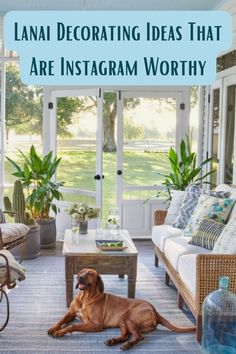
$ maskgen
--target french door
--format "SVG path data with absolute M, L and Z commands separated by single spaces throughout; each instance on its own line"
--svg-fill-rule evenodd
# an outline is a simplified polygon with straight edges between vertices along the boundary
M 121 223 L 123 228 L 127 228 L 134 236 L 144 236 L 149 234 L 153 223 L 153 215 L 154 209 L 163 207 L 162 201 L 155 199 L 150 199 L 146 202 L 144 201 L 151 196 L 156 194 L 158 187 L 164 180 L 158 173 L 168 173 L 168 168 L 167 152 L 171 146 L 176 147 L 183 137 L 188 133 L 189 127 L 186 103 L 189 99 L 187 90 L 184 92 L 179 91 L 153 92 L 119 92 L 118 99 L 117 144 L 116 198 L 117 206 L 119 207 Z
M 144 202 L 147 197 L 155 194 L 163 179 L 158 173 L 168 172 L 167 152 L 171 146 L 176 146 L 189 131 L 189 89 L 178 90 L 174 91 L 119 91 L 113 107 L 117 106 L 117 115 L 113 129 L 113 142 L 116 150 L 102 152 L 105 144 L 107 129 L 107 122 L 103 123 L 103 110 L 109 98 L 104 95 L 105 99 L 104 103 L 102 90 L 98 89 L 86 90 L 67 89 L 50 91 L 45 107 L 48 111 L 48 118 L 44 122 L 44 152 L 51 150 L 63 159 L 58 169 L 57 179 L 66 183 L 62 189 L 64 200 L 60 205 L 61 212 L 57 220 L 57 226 L 59 237 L 63 238 L 64 229 L 70 227 L 71 221 L 66 210 L 71 202 L 87 201 L 97 205 L 102 210 L 104 227 L 109 207 L 118 206 L 120 211 L 121 227 L 128 229 L 132 236 L 140 236 L 150 235 L 154 209 L 163 207 L 163 202 L 157 199 Z M 70 107 L 74 104 L 79 104 L 76 113 L 70 114 Z
M 229 184 L 236 183 L 236 162 L 235 158 L 236 150 L 235 152 L 236 146 L 235 122 L 236 118 L 236 74 L 227 77 L 223 79 L 223 108 L 222 117 L 223 115 L 222 127 L 221 154 L 221 160 L 220 181 Z
M 57 180 L 65 183 L 65 186 L 60 189 L 63 195 L 63 202 L 59 202 L 60 211 L 60 215 L 57 219 L 57 227 L 59 238 L 63 238 L 64 229 L 71 226 L 71 221 L 66 210 L 71 202 L 86 202 L 95 205 L 101 209 L 100 218 L 102 215 L 102 183 L 103 179 L 102 166 L 102 143 L 103 137 L 102 108 L 102 89 L 81 90 L 75 89 L 66 90 L 56 90 L 51 92 L 48 108 L 50 111 L 50 126 L 48 125 L 49 132 L 44 130 L 44 134 L 50 134 L 50 146 L 47 147 L 53 151 L 56 156 L 62 158 L 57 173 Z M 90 222 L 90 227 L 95 227 L 94 222 Z

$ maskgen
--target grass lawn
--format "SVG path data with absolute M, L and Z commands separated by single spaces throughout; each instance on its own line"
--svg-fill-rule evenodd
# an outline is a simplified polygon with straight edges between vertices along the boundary
M 168 173 L 168 166 L 167 153 L 159 152 L 125 151 L 124 155 L 123 172 L 123 181 L 124 185 L 138 185 L 136 186 L 146 185 L 151 186 L 155 184 L 159 184 L 163 182 L 163 178 L 157 174 L 159 172 L 164 173 Z M 96 170 L 96 153 L 92 150 L 69 151 L 61 147 L 58 152 L 58 157 L 62 157 L 61 163 L 58 169 L 57 177 L 59 181 L 65 182 L 65 187 L 71 187 L 90 190 L 95 190 L 95 182 L 94 177 Z M 103 210 L 106 211 L 110 207 L 115 206 L 116 161 L 116 153 L 103 153 L 103 173 L 104 177 L 103 184 Z M 8 161 L 5 162 L 5 183 L 13 183 L 14 177 L 11 175 L 14 170 Z M 19 154 L 9 154 L 7 155 L 22 166 L 22 159 Z M 64 200 L 76 201 L 78 196 L 65 193 Z M 11 194 L 10 188 L 4 194 Z M 146 199 L 146 194 L 143 199 Z

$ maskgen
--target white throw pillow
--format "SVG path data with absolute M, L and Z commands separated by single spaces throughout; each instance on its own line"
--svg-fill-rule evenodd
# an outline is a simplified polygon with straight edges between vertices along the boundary
M 186 193 L 185 191 L 175 190 L 177 191 L 173 191 L 173 195 L 167 213 L 165 220 L 165 224 L 170 225 L 176 220 L 179 210 L 182 204 L 183 199 Z
M 224 228 L 224 229 L 216 242 L 212 251 L 212 253 L 217 254 L 236 254 L 236 217 L 233 217 L 228 223 Z
M 205 195 L 201 195 L 198 202 L 196 209 L 192 215 L 188 224 L 184 230 L 184 236 L 195 236 L 200 224 L 203 219 L 208 218 L 225 224 L 227 221 L 230 213 L 235 202 L 235 199 L 229 198 L 217 198 Z

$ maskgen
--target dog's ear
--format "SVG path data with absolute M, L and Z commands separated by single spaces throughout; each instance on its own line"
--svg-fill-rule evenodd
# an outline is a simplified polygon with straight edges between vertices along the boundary
M 102 279 L 100 275 L 98 273 L 97 276 L 97 286 L 100 293 L 103 293 L 104 291 L 104 284 Z

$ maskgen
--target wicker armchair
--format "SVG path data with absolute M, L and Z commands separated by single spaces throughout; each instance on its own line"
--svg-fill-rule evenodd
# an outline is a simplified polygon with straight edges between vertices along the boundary
M 23 244 L 27 237 L 28 232 L 29 228 L 26 226 L 22 224 L 18 224 L 8 223 L 5 222 L 4 212 L 0 209 L 0 250 L 3 249 L 10 250 L 19 245 L 21 245 L 21 258 L 22 260 L 23 252 Z M 5 236 L 3 232 L 2 231 L 3 228 L 6 232 L 8 228 L 12 230 L 10 231 L 14 233 L 14 229 L 17 231 L 15 235 L 12 236 L 14 237 L 3 237 Z M 21 225 L 23 229 L 20 233 L 18 229 Z M 11 214 L 13 213 L 12 211 Z
M 166 257 L 164 253 L 155 245 L 155 265 L 158 266 L 158 259 L 162 262 L 165 268 L 166 274 L 165 279 L 167 286 L 170 278 L 175 285 L 178 291 L 178 307 L 182 309 L 184 301 L 187 304 L 196 319 L 197 331 L 196 329 L 197 340 L 200 341 L 202 333 L 202 305 L 205 298 L 210 292 L 217 289 L 219 277 L 225 275 L 229 276 L 230 280 L 230 290 L 236 293 L 236 255 L 203 254 L 199 254 L 196 259 L 196 296 L 192 293 L 182 280 L 178 273 Z M 163 220 L 163 216 L 166 211 L 157 210 L 155 214 L 155 221 Z

